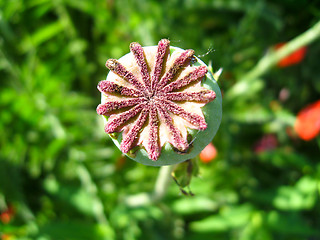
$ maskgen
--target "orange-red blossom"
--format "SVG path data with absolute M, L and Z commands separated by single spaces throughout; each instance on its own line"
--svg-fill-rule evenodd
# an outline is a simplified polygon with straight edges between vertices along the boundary
M 300 138 L 307 141 L 312 139 L 316 137 L 320 132 L 320 100 L 317 101 L 309 105 L 304 108 L 298 113 L 294 127 L 294 128 L 296 132 Z
M 307 50 L 307 47 L 302 47 L 292 53 L 286 57 L 282 58 L 277 64 L 277 66 L 282 68 L 285 67 L 286 67 L 300 63 L 304 58 Z M 279 43 L 274 46 L 274 48 L 277 50 L 284 46 L 287 43 Z
M 217 155 L 217 150 L 213 144 L 211 143 L 209 143 L 201 152 L 199 156 L 201 161 L 201 162 L 206 163 L 208 163 L 215 159 Z

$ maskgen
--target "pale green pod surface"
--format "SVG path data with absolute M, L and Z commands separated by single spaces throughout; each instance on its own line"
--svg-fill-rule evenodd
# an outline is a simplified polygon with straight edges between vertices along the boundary
M 204 92 L 212 95 L 212 90 L 215 94 L 215 97 L 205 101 L 198 101 L 199 98 L 177 101 L 173 100 L 173 104 L 167 106 L 166 95 L 160 91 L 171 83 L 177 81 L 195 70 L 200 66 L 208 67 L 198 58 L 193 56 L 194 52 L 191 49 L 186 51 L 180 48 L 167 46 L 167 57 L 163 57 L 163 63 L 161 75 L 157 84 L 160 86 L 158 90 L 159 94 L 154 94 L 155 98 L 151 90 L 145 94 L 148 101 L 141 97 L 146 103 L 151 99 L 166 99 L 159 105 L 148 104 L 138 114 L 122 124 L 113 132 L 110 135 L 116 146 L 130 158 L 145 165 L 158 166 L 176 164 L 195 157 L 201 152 L 203 148 L 211 142 L 219 127 L 222 116 L 222 98 L 220 89 L 210 70 L 203 74 L 201 78 L 193 82 L 171 92 L 181 92 L 185 93 L 196 92 Z M 157 54 L 157 46 L 143 48 L 137 43 L 130 45 L 131 52 L 118 60 L 125 68 L 117 69 L 107 63 L 107 67 L 113 71 L 108 74 L 106 81 L 115 83 L 125 87 L 107 88 L 98 88 L 102 93 L 102 103 L 98 106 L 97 111 L 100 115 L 104 115 L 106 125 L 111 125 L 117 115 L 122 114 L 119 118 L 123 119 L 124 111 L 130 111 L 140 103 L 127 107 L 125 110 L 117 109 L 115 115 L 99 110 L 99 106 L 104 104 L 110 106 L 109 101 L 114 101 L 114 88 L 118 94 L 121 88 L 120 100 L 140 98 L 138 96 L 132 97 L 132 94 L 126 94 L 127 88 L 139 90 L 146 88 L 153 89 L 157 85 L 149 84 L 146 80 L 152 81 L 156 63 L 152 64 L 152 62 L 156 62 L 159 57 Z M 188 114 L 201 116 L 201 121 L 205 120 L 206 128 L 198 126 L 197 120 L 190 125 L 191 119 L 187 120 L 174 109 L 178 104 L 177 110 L 181 108 L 187 111 Z M 155 109 L 157 105 L 157 139 L 156 143 L 150 140 L 153 135 L 150 127 L 152 118 L 148 109 Z M 123 69 L 130 71 L 142 83 L 143 87 L 138 86 L 135 82 L 128 79 L 129 74 Z M 171 122 L 179 134 L 178 140 L 171 136 L 175 136 L 168 123 L 168 119 L 172 120 Z M 162 81 L 167 72 L 173 71 L 173 77 L 166 83 Z M 175 65 L 179 64 L 183 60 L 185 60 L 184 64 L 180 67 L 179 71 L 174 71 Z M 143 73 L 144 69 L 150 76 L 150 78 L 144 77 Z M 168 112 L 169 118 L 163 115 L 164 110 Z M 147 64 L 143 65 L 140 61 L 142 57 Z M 164 40 L 160 40 L 158 47 L 158 54 L 161 49 L 159 46 L 161 41 L 170 41 Z M 182 123 L 187 123 L 187 126 L 183 126 Z M 177 150 L 181 146 L 182 150 Z M 188 55 L 186 58 L 183 54 Z M 185 75 L 182 71 L 186 71 Z M 172 105 L 173 109 L 169 109 Z

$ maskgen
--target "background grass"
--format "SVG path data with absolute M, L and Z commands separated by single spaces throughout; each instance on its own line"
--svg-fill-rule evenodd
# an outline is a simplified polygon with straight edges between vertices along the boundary
M 155 45 L 162 38 L 169 38 L 173 46 L 194 49 L 205 63 L 212 62 L 213 70 L 224 69 L 218 83 L 224 95 L 229 96 L 233 88 L 276 43 L 289 41 L 312 27 L 320 19 L 320 1 L 226 0 L 151 1 L 96 0 L 0 0 L 0 209 L 1 214 L 0 231 L 3 239 L 71 240 L 88 239 L 186 239 L 244 239 L 311 240 L 320 238 L 320 224 L 319 181 L 320 175 L 319 138 L 306 142 L 299 139 L 292 129 L 297 111 L 320 98 L 319 40 L 309 44 L 305 59 L 301 63 L 284 68 L 274 67 L 251 83 L 244 93 L 223 99 L 223 119 L 218 133 L 213 142 L 219 152 L 217 158 L 209 164 L 199 163 L 200 176 L 192 179 L 190 187 L 195 196 L 183 196 L 176 184 L 171 184 L 164 201 L 137 206 L 128 200 L 131 195 L 153 191 L 158 168 L 143 166 L 123 157 L 103 131 L 103 124 L 95 109 L 101 98 L 96 86 L 99 81 L 105 79 L 108 72 L 104 65 L 107 59 L 120 57 L 129 51 L 130 42 L 137 41 L 144 46 Z M 274 138 L 276 144 L 258 153 L 255 148 L 265 136 Z M 9 207 L 10 222 L 2 219 Z M 283 98 L 283 91 L 289 96 Z

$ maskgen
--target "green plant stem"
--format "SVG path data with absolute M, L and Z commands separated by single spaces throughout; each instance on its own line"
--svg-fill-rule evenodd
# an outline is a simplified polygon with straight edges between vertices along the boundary
M 174 165 L 171 165 L 167 166 L 163 166 L 160 168 L 158 176 L 156 181 L 154 190 L 153 195 L 153 199 L 155 202 L 161 200 L 165 195 L 167 191 L 171 178 L 171 174 L 173 170 Z
M 171 165 L 167 166 L 162 166 L 159 171 L 155 184 L 154 190 L 153 193 L 141 193 L 136 195 L 130 196 L 127 197 L 125 201 L 128 206 L 132 207 L 136 207 L 150 204 L 154 203 L 159 202 L 162 200 L 166 193 L 171 179 L 171 174 L 175 165 Z
M 272 67 L 283 58 L 289 55 L 300 48 L 309 44 L 315 40 L 320 37 L 320 20 L 312 27 L 286 44 L 286 45 L 276 51 L 271 51 L 266 55 L 257 63 L 255 67 L 246 74 L 230 89 L 226 95 L 226 97 L 229 100 L 244 94 L 249 87 L 250 84 L 264 74 Z

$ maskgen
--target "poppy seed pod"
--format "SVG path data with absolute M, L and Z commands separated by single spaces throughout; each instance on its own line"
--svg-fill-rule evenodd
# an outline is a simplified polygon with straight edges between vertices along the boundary
M 106 79 L 98 84 L 98 89 L 101 93 L 101 103 L 97 108 L 97 113 L 103 116 L 105 121 L 105 132 L 109 134 L 121 151 L 134 160 L 146 165 L 158 166 L 176 164 L 196 156 L 212 140 L 220 125 L 222 113 L 222 102 L 220 90 L 209 69 L 201 60 L 194 56 L 194 50 L 185 50 L 175 47 L 170 47 L 169 40 L 164 39 L 159 42 L 158 46 L 142 47 L 137 43 L 130 43 L 130 53 L 122 57 L 118 60 L 110 59 L 106 62 L 106 66 L 111 70 Z

